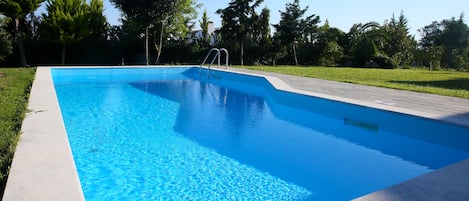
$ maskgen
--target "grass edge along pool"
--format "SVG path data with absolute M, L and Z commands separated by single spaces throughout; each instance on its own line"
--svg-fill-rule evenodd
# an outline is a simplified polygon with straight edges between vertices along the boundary
M 166 73 L 181 73 L 192 79 L 205 83 L 228 86 L 235 91 L 247 91 L 253 94 L 261 94 L 266 91 L 264 99 L 268 103 L 282 105 L 287 107 L 272 107 L 272 111 L 275 116 L 281 116 L 286 113 L 290 113 L 297 109 L 312 111 L 321 115 L 329 116 L 342 121 L 342 127 L 346 126 L 353 130 L 362 130 L 371 135 L 366 136 L 350 135 L 337 136 L 346 141 L 351 141 L 357 144 L 408 160 L 419 164 L 423 164 L 431 169 L 436 169 L 461 159 L 453 159 L 446 161 L 433 161 L 428 158 L 419 158 L 419 153 L 427 150 L 418 150 L 420 147 L 391 144 L 393 138 L 388 142 L 374 143 L 369 140 L 380 137 L 383 131 L 399 132 L 405 138 L 411 138 L 450 147 L 461 150 L 467 153 L 467 138 L 464 134 L 466 128 L 444 124 L 439 124 L 439 122 L 422 118 L 369 108 L 335 101 L 282 91 L 277 91 L 265 78 L 231 73 L 220 71 L 211 71 L 208 77 L 205 68 L 200 75 L 199 68 L 174 68 L 166 69 L 162 68 L 152 69 L 143 69 L 80 69 L 75 71 L 57 70 L 62 77 L 54 77 L 55 83 L 94 82 L 130 82 L 150 80 L 155 76 L 164 78 Z M 299 115 L 290 115 L 286 120 L 307 127 L 311 124 L 311 120 Z M 334 125 L 320 125 L 316 128 L 323 133 L 336 132 Z

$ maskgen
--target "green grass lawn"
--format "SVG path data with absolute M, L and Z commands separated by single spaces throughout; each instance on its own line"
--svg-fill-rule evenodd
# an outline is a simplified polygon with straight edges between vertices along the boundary
M 308 77 L 345 82 L 382 87 L 404 90 L 428 93 L 465 98 L 469 98 L 469 72 L 439 71 L 431 71 L 423 69 L 380 69 L 358 68 L 318 67 L 306 67 L 284 66 L 275 67 L 267 66 L 244 66 L 243 68 L 287 74 Z
M 3 192 L 4 187 L 17 142 L 18 141 L 22 122 L 25 112 L 27 108 L 27 104 L 29 93 L 35 73 L 35 68 L 0 68 L 0 170 L 1 192 Z

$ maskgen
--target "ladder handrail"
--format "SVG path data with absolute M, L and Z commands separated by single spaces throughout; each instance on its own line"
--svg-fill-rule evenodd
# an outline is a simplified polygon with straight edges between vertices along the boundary
M 227 69 L 229 64 L 229 55 L 228 50 L 224 48 L 220 48 L 219 50 L 220 52 L 219 59 L 220 60 L 221 53 L 221 52 L 225 52 L 226 56 L 225 68 Z M 220 65 L 220 62 L 219 60 L 219 62 Z M 221 65 L 218 66 L 221 67 L 219 66 Z
M 217 58 L 218 60 L 218 68 L 220 68 L 220 60 L 221 54 L 223 51 L 226 55 L 225 69 L 228 69 L 229 63 L 229 54 L 227 49 L 223 48 L 212 48 L 210 50 L 201 64 L 199 70 L 199 74 L 201 74 L 203 66 L 214 50 L 216 52 L 213 58 L 208 67 L 208 74 L 210 73 L 210 69 L 213 64 Z
M 214 56 L 217 57 L 219 54 L 220 50 L 217 48 L 212 48 L 208 53 L 205 58 L 203 62 L 202 62 L 200 66 L 202 67 L 205 63 L 208 58 L 213 51 L 215 51 L 218 53 Z M 213 65 L 213 60 L 212 63 Z
M 220 51 L 218 50 L 216 54 L 215 55 L 215 56 L 212 60 L 209 66 L 208 65 L 209 70 L 212 64 L 213 65 L 214 62 L 217 58 L 218 60 L 218 69 L 220 66 Z

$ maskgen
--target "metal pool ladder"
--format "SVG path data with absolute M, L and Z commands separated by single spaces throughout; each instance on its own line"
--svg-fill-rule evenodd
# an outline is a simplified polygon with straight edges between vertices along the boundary
M 220 68 L 220 61 L 221 53 L 223 53 L 224 52 L 226 56 L 225 69 L 227 69 L 229 64 L 229 54 L 227 49 L 223 48 L 212 48 L 208 53 L 202 63 L 201 62 L 199 73 L 200 73 L 202 69 L 204 64 L 205 64 L 207 60 L 212 54 L 212 52 L 215 52 L 215 54 L 213 58 L 208 66 L 208 75 L 211 67 L 217 58 L 218 61 L 218 68 Z

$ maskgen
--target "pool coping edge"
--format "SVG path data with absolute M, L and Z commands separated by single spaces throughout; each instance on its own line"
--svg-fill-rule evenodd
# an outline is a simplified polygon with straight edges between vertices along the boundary
M 21 130 L 22 132 L 15 152 L 5 190 L 3 197 L 3 201 L 30 200 L 44 201 L 49 200 L 71 200 L 78 201 L 85 200 L 66 132 L 52 79 L 52 76 L 48 67 L 37 68 L 35 77 L 30 94 L 28 105 L 28 111 L 23 122 Z

